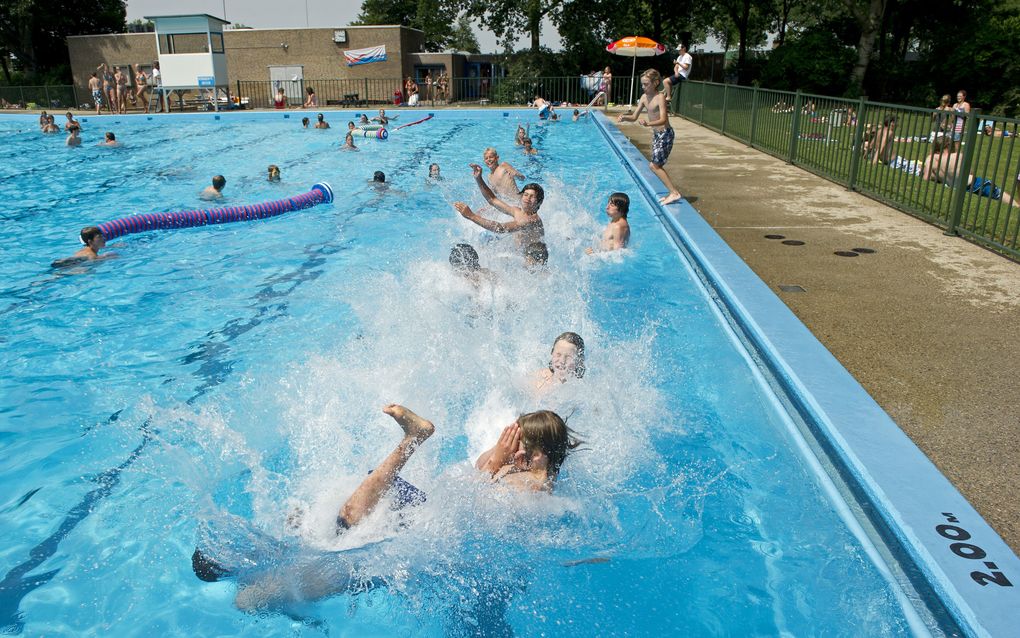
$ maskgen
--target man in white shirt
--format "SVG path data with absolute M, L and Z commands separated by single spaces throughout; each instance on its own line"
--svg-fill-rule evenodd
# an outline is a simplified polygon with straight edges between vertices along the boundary
M 670 77 L 666 78 L 663 83 L 665 96 L 667 100 L 671 100 L 673 87 L 683 81 L 688 79 L 693 61 L 684 44 L 680 44 L 676 48 L 679 54 L 675 61 L 674 68 L 674 74 Z

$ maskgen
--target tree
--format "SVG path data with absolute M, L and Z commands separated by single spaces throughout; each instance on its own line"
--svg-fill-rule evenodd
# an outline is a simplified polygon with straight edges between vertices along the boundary
M 73 0 L 0 0 L 0 54 L 5 52 L 16 57 L 22 70 L 30 80 L 48 72 L 58 71 L 63 81 L 69 81 L 70 77 L 66 38 L 71 35 L 114 33 L 125 32 L 125 2 L 121 0 L 93 0 L 86 11 L 82 11 L 80 3 Z
M 530 35 L 530 51 L 537 54 L 540 49 L 541 22 L 548 17 L 555 18 L 566 0 L 465 0 L 464 7 L 468 15 L 478 19 L 484 27 L 492 31 L 508 50 L 512 49 L 512 44 L 522 32 Z
M 450 50 L 459 51 L 476 54 L 480 53 L 480 45 L 474 33 L 474 29 L 470 20 L 466 15 L 461 15 L 452 29 L 449 46 Z
M 848 94 L 852 96 L 857 96 L 863 93 L 864 80 L 871 58 L 876 40 L 881 30 L 888 0 L 843 0 L 852 17 L 856 20 L 861 31 L 857 47 L 857 58 L 851 73 Z
M 743 84 L 751 83 L 748 71 L 747 55 L 748 47 L 766 43 L 766 29 L 773 20 L 774 4 L 769 0 L 716 0 L 716 5 L 721 11 L 717 28 L 729 48 L 734 31 L 738 41 L 738 56 L 737 61 L 738 83 Z
M 453 39 L 451 27 L 457 21 L 459 10 L 456 0 L 364 0 L 361 12 L 353 24 L 360 25 L 402 25 L 422 30 L 425 34 L 423 48 L 427 51 L 441 51 L 451 48 Z

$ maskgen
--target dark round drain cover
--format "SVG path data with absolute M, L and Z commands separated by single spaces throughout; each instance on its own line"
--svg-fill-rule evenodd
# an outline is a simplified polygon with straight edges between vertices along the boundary
M 805 244 L 805 242 L 800 240 L 786 240 L 781 243 L 785 245 L 796 246 L 800 246 Z
M 862 248 L 852 248 L 852 251 L 859 254 L 872 254 L 877 251 L 873 249 L 867 248 L 860 247 Z
M 835 251 L 834 254 L 838 256 L 845 257 L 857 257 L 859 253 L 851 251 Z
M 773 234 L 769 234 L 764 236 L 766 239 L 775 240 L 785 239 L 785 235 Z

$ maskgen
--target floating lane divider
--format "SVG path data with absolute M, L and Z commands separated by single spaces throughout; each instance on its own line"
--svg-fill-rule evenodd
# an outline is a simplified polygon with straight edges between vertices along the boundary
M 376 127 L 355 128 L 354 130 L 350 131 L 353 136 L 383 140 L 388 139 L 389 133 L 385 128 L 380 126 Z
M 333 191 L 327 183 L 315 183 L 309 192 L 289 198 L 259 204 L 177 212 L 151 213 L 128 216 L 96 225 L 107 241 L 125 235 L 153 230 L 175 229 L 269 218 L 289 212 L 312 207 L 333 201 Z
M 429 115 L 422 119 L 399 126 L 393 130 L 400 130 L 400 129 L 420 124 L 433 118 L 435 115 L 430 113 Z

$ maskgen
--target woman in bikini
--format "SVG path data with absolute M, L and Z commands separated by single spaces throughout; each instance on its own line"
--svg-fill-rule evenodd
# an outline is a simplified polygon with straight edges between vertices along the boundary
M 139 103 L 144 107 L 144 112 L 149 113 L 148 99 L 146 93 L 148 81 L 148 77 L 137 63 L 135 66 L 135 76 L 136 88 L 135 92 L 136 104 Z

